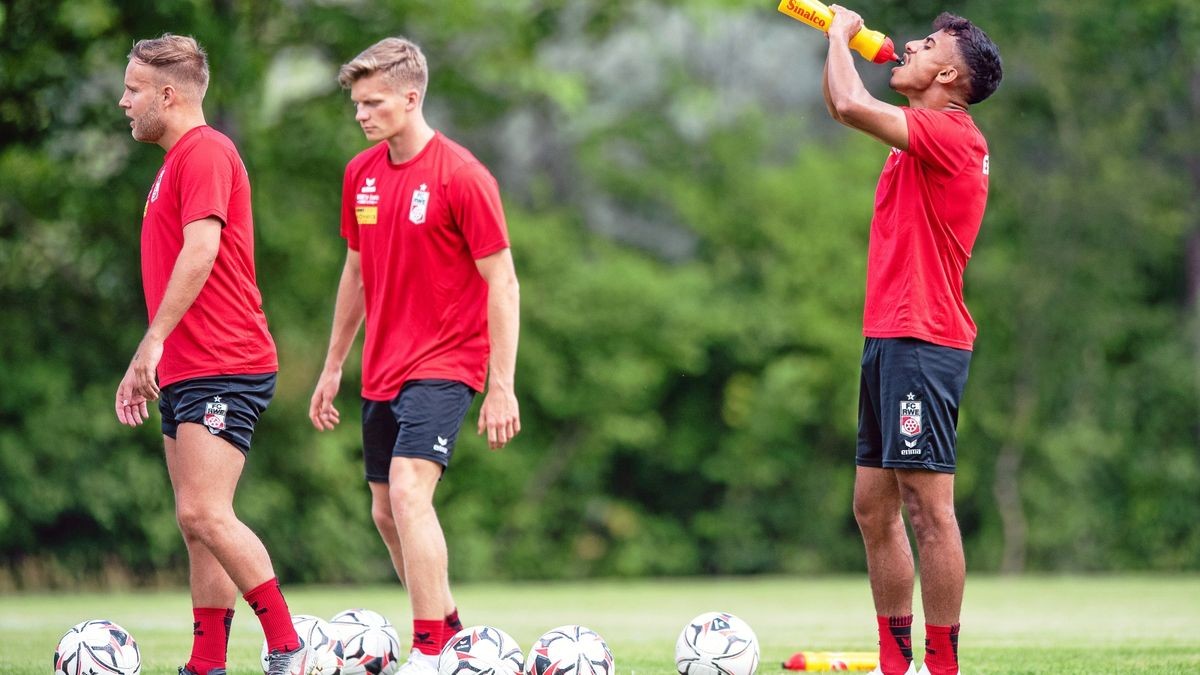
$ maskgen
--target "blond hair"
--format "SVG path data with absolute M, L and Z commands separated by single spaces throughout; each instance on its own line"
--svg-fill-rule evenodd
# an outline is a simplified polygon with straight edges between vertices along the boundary
M 428 80 L 428 73 L 426 59 L 418 46 L 409 40 L 399 37 L 389 37 L 376 43 L 342 66 L 338 74 L 338 81 L 343 88 L 350 88 L 356 81 L 382 72 L 386 80 L 392 87 L 416 86 L 423 100 Z
M 209 81 L 209 72 L 207 55 L 194 38 L 164 33 L 160 38 L 144 39 L 135 43 L 129 55 L 130 58 L 155 68 L 167 80 L 183 89 L 185 94 L 192 94 L 197 101 L 201 101 L 205 95 Z

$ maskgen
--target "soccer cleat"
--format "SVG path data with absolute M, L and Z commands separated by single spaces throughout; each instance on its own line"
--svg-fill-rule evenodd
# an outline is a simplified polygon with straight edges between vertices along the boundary
M 409 659 L 396 670 L 396 675 L 438 675 L 438 669 L 436 665 L 436 657 L 425 655 L 415 648 L 410 652 Z
M 904 675 L 919 675 L 916 669 L 914 664 L 910 663 L 908 669 Z M 883 675 L 881 667 L 877 666 L 875 670 L 871 671 L 870 675 Z M 923 669 L 921 675 L 928 675 L 928 672 Z
M 917 675 L 930 675 L 930 672 L 927 666 L 923 665 Z M 961 675 L 961 671 L 959 671 L 957 675 Z
M 189 670 L 186 666 L 183 666 L 178 668 L 178 675 L 198 675 L 193 671 Z M 216 669 L 209 670 L 207 675 L 227 675 L 227 669 L 222 668 Z
M 307 660 L 307 650 L 303 638 L 298 638 L 300 643 L 297 648 L 289 652 L 271 651 L 268 655 L 268 668 L 265 675 L 309 675 Z M 300 667 L 302 670 L 294 669 Z

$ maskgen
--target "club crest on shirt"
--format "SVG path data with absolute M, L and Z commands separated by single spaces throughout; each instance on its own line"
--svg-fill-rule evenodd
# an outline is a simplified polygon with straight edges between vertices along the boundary
M 922 431 L 921 415 L 922 407 L 922 402 L 917 400 L 913 400 L 914 394 L 910 393 L 907 400 L 900 401 L 900 409 L 899 426 L 901 434 L 908 437 L 914 437 L 919 435 Z
M 160 171 L 153 185 L 149 200 L 150 203 L 155 202 L 159 196 L 160 188 L 165 172 L 165 165 Z
M 409 220 L 415 224 L 424 224 L 426 217 L 426 213 L 429 200 L 429 193 L 427 188 L 427 184 L 422 183 L 418 189 L 414 190 L 410 205 Z
M 206 403 L 206 407 L 203 422 L 205 426 L 209 429 L 210 433 L 215 435 L 220 431 L 226 429 L 226 415 L 228 411 L 228 404 L 220 402 L 220 397 L 214 397 L 214 401 Z

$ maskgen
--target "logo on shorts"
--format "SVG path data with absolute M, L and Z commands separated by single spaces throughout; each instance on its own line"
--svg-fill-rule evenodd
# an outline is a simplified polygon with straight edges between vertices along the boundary
M 910 392 L 907 396 L 907 400 L 900 401 L 900 414 L 899 421 L 900 433 L 905 436 L 912 437 L 918 436 L 922 431 L 921 416 L 922 402 L 915 400 L 915 394 Z
M 444 454 L 448 454 L 448 439 L 437 435 L 437 443 L 433 446 L 433 450 L 439 453 Z
M 414 190 L 410 205 L 410 212 L 409 217 L 411 222 L 415 224 L 424 224 L 426 217 L 426 212 L 430 194 L 427 189 L 427 184 L 422 183 L 418 189 Z
M 220 396 L 215 396 L 213 402 L 207 402 L 204 417 L 204 425 L 209 428 L 210 434 L 216 435 L 219 431 L 226 429 L 226 415 L 228 411 L 228 404 L 220 402 Z

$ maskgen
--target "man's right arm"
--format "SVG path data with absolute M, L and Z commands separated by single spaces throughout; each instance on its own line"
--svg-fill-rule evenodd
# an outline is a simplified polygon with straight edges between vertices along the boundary
M 331 430 L 340 420 L 340 414 L 332 404 L 339 390 L 342 373 L 342 367 L 365 316 L 365 303 L 362 278 L 360 252 L 348 248 L 346 258 L 338 288 L 331 335 L 324 366 L 310 403 L 310 420 L 318 430 Z

